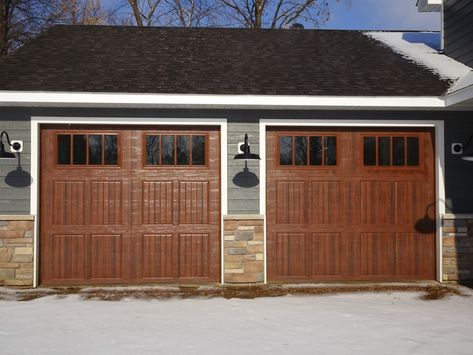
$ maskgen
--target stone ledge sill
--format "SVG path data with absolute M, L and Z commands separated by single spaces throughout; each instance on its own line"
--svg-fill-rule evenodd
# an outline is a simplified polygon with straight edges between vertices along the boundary
M 244 214 L 246 215 L 225 215 L 223 216 L 223 220 L 254 220 L 258 219 L 262 220 L 264 219 L 264 215 L 257 215 L 259 214 L 252 215 L 248 215 Z
M 451 219 L 473 219 L 473 213 L 461 214 L 454 214 L 448 213 L 450 214 L 444 214 L 442 215 L 442 219 L 446 220 Z
M 0 221 L 33 221 L 35 218 L 35 216 L 31 215 L 0 215 Z

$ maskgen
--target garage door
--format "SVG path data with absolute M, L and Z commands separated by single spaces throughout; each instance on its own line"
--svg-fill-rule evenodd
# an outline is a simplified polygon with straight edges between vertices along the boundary
M 324 280 L 379 280 L 435 279 L 435 213 L 434 146 L 433 133 L 429 130 L 382 130 L 362 129 L 286 130 L 270 129 L 267 133 L 267 221 L 268 275 L 269 281 Z
M 52 126 L 41 129 L 41 189 L 40 274 L 42 284 L 82 284 L 138 282 L 218 282 L 220 278 L 220 143 L 218 129 L 159 129 L 155 127 L 125 128 L 121 127 L 73 128 Z

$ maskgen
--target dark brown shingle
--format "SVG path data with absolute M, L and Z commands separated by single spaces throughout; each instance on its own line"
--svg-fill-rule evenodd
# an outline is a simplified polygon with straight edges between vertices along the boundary
M 7 58 L 0 61 L 0 90 L 153 93 L 264 95 L 434 96 L 440 96 L 447 90 L 449 83 L 427 69 L 405 59 L 390 49 L 384 47 L 358 31 L 312 30 L 257 30 L 201 28 L 190 29 L 178 28 L 150 28 L 95 26 L 55 26 Z

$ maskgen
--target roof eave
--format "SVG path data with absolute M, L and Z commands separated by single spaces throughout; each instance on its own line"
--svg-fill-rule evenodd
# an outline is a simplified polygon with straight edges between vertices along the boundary
M 124 108 L 190 108 L 213 109 L 412 109 L 441 108 L 445 107 L 445 101 L 443 97 L 431 96 L 316 96 L 276 95 L 207 95 L 185 94 L 145 94 L 123 93 L 90 93 L 68 92 L 36 92 L 14 91 L 0 91 L 0 106 L 33 107 L 83 107 Z

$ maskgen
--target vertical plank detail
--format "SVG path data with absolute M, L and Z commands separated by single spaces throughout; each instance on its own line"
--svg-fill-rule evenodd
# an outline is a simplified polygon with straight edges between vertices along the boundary
M 384 181 L 380 182 L 376 181 L 365 181 L 361 183 L 361 214 L 362 224 L 381 225 L 388 225 L 394 223 L 395 210 L 393 200 L 393 194 L 394 183 Z
M 311 199 L 310 208 L 311 224 L 339 224 L 344 222 L 344 213 L 343 211 L 344 203 L 341 198 L 340 187 L 340 182 L 311 182 Z
M 142 251 L 142 273 L 144 278 L 173 278 L 174 263 L 175 263 L 173 256 L 174 252 L 173 234 L 143 234 Z
M 91 236 L 90 248 L 91 278 L 94 279 L 119 279 L 122 275 L 122 268 L 121 264 L 122 258 L 122 239 L 121 235 L 100 235 L 96 234 Z
M 395 271 L 394 265 L 395 259 L 395 242 L 391 233 L 360 233 L 360 264 L 361 270 L 360 272 L 362 276 L 385 276 L 394 275 Z
M 192 278 L 207 277 L 209 273 L 209 263 L 210 259 L 209 246 L 209 234 L 187 233 L 179 235 L 179 277 L 184 278 Z
M 190 181 L 182 182 L 179 183 L 179 224 L 209 224 L 209 181 Z
M 84 194 L 85 190 L 83 181 L 53 181 L 53 205 L 52 212 L 54 225 L 84 225 L 85 205 L 85 199 Z
M 122 193 L 122 182 L 118 181 L 91 181 L 90 210 L 90 223 L 96 225 L 117 225 L 122 224 L 122 202 L 123 198 Z
M 276 191 L 276 220 L 278 224 L 303 224 L 306 220 L 305 216 L 306 216 L 305 182 L 297 181 L 278 181 Z
M 311 261 L 312 265 L 310 272 L 312 276 L 338 276 L 341 272 L 341 262 L 342 246 L 340 233 L 312 233 L 310 240 Z
M 56 280 L 84 280 L 86 276 L 85 260 L 86 250 L 85 235 L 52 235 L 52 259 L 50 260 L 52 272 L 52 278 Z
M 275 250 L 276 262 L 276 268 L 278 275 L 291 276 L 296 276 L 305 275 L 306 271 L 306 260 L 305 256 L 306 252 L 306 248 L 305 233 L 278 233 L 276 236 Z
M 172 182 L 168 181 L 164 182 L 148 181 L 144 181 L 142 188 L 142 197 L 143 205 L 142 209 L 143 217 L 143 224 L 173 224 L 173 189 Z

